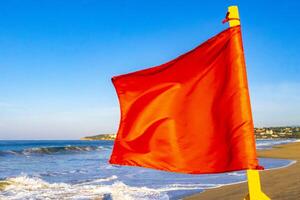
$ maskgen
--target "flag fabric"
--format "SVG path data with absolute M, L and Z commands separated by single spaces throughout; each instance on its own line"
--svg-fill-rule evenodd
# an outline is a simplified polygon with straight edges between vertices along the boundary
M 138 166 L 175 172 L 196 174 L 207 173 L 216 173 L 247 169 L 260 169 L 256 155 L 254 132 L 246 72 L 240 26 L 229 28 L 215 36 L 189 52 L 165 64 L 112 78 L 118 96 L 121 109 L 121 116 L 119 128 L 110 160 L 111 164 Z

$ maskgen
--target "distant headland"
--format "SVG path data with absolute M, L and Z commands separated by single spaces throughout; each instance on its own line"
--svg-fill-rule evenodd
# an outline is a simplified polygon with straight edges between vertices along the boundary
M 98 134 L 100 135 L 90 136 L 84 137 L 79 140 L 115 140 L 116 136 L 116 134 Z
M 255 128 L 254 131 L 255 137 L 258 139 L 278 139 L 283 138 L 281 139 L 288 138 L 300 138 L 300 127 L 298 126 L 292 126 L 294 127 L 288 126 L 284 126 L 286 127 L 269 127 Z M 81 140 L 115 140 L 116 136 L 116 134 L 99 134 L 99 135 L 83 137 Z

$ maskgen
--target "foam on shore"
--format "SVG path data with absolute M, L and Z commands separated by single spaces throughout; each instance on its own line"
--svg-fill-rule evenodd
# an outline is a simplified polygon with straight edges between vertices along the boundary
M 75 200 L 90 199 L 123 199 L 129 200 L 140 199 L 151 200 L 160 199 L 165 200 L 170 198 L 163 192 L 157 191 L 157 190 L 145 187 L 131 187 L 126 185 L 120 181 L 117 181 L 111 185 L 105 185 L 100 183 L 106 181 L 111 180 L 111 178 L 115 179 L 117 177 L 113 177 L 105 179 L 96 180 L 98 184 L 91 184 L 89 181 L 85 184 L 74 184 L 74 185 L 63 183 L 49 183 L 39 178 L 33 177 L 23 176 L 19 176 L 14 178 L 10 178 L 4 181 L 10 183 L 5 186 L 0 194 L 0 199 L 11 200 L 34 199 L 71 199 Z

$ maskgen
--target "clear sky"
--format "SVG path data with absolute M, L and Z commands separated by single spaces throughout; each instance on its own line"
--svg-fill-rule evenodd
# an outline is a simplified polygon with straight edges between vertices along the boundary
M 221 23 L 227 11 L 227 6 L 235 4 L 239 6 L 253 113 L 256 126 L 300 125 L 300 20 L 300 1 L 260 1 L 256 0 L 226 1 L 153 0 L 149 1 L 115 0 L 102 1 L 90 0 L 65 1 L 61 0 L 38 1 L 20 0 L 0 1 L 0 139 L 76 139 L 83 136 L 104 133 L 112 133 L 116 131 L 119 123 L 119 110 L 117 98 L 110 80 L 112 76 L 164 63 L 193 48 L 227 27 Z

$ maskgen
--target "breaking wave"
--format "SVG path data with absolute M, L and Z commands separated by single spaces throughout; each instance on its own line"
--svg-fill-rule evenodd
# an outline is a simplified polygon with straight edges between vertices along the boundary
M 57 146 L 55 147 L 42 147 L 30 148 L 22 150 L 14 150 L 0 151 L 0 156 L 11 155 L 23 155 L 42 154 L 49 154 L 68 153 L 76 153 L 80 152 L 95 151 L 103 149 L 101 148 L 103 147 L 93 146 L 60 146 L 62 147 Z
M 282 139 L 284 140 L 278 139 L 279 140 L 274 139 L 270 139 L 264 140 L 258 139 L 256 145 L 257 149 L 267 149 L 271 148 L 276 145 L 280 145 L 290 143 L 297 142 L 297 140 L 293 139 Z
M 103 182 L 118 179 L 114 176 L 102 179 L 93 180 L 92 182 L 88 182 L 79 184 L 53 183 L 49 183 L 39 178 L 34 177 L 22 176 L 18 176 L 20 177 L 10 178 L 0 181 L 0 184 L 5 181 L 6 185 L 0 192 L 0 199 L 7 200 L 35 200 L 42 199 L 81 200 L 93 199 L 118 200 L 134 200 L 138 199 L 149 200 L 167 200 L 169 199 L 168 195 L 164 192 L 156 191 L 158 190 L 145 187 L 132 187 L 127 185 L 120 181 L 117 181 L 110 185 L 104 185 Z
M 146 200 L 169 200 L 168 192 L 182 190 L 197 190 L 199 191 L 203 189 L 219 187 L 225 184 L 171 184 L 158 188 L 140 187 L 130 186 L 120 181 L 116 175 L 113 175 L 109 177 L 96 179 L 75 184 L 59 183 L 49 183 L 37 177 L 30 177 L 26 175 L 21 175 L 21 176 L 10 178 L 0 181 L 4 185 L 0 191 L 0 200 L 37 200 L 41 199 L 82 200 L 93 200 L 97 199 L 110 200 L 137 200 L 141 199 Z

